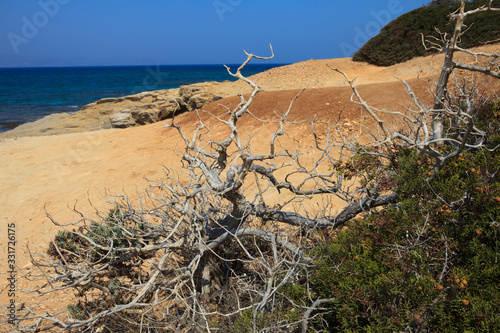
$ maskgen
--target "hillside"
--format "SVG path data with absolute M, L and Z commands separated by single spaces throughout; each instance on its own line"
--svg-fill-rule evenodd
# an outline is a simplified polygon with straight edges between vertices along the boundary
M 434 1 L 429 5 L 423 6 L 400 16 L 381 29 L 380 33 L 364 44 L 353 56 L 353 61 L 365 62 L 379 66 L 388 66 L 407 61 L 414 58 L 431 54 L 433 50 L 426 50 L 422 43 L 422 35 L 434 37 L 439 41 L 440 37 L 437 31 L 450 35 L 453 31 L 454 25 L 450 23 L 448 14 L 458 9 L 458 3 L 454 1 Z M 461 40 L 461 47 L 470 48 L 480 46 L 492 41 L 497 41 L 500 37 L 500 12 L 485 12 L 467 18 L 464 23 L 467 28 L 467 34 L 464 34 Z M 488 4 L 487 0 L 476 0 L 466 4 L 466 11 Z M 500 1 L 494 0 L 492 5 L 497 8 Z

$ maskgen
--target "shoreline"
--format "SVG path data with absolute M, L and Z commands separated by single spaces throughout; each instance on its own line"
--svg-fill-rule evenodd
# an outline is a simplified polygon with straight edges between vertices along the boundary
M 134 123 L 122 125 L 112 122 L 114 116 L 121 112 L 143 109 L 143 113 L 138 116 L 146 119 L 136 125 L 142 125 L 162 120 L 169 114 L 160 118 L 153 113 L 174 111 L 175 107 L 170 110 L 158 110 L 167 103 L 173 102 L 185 106 L 176 110 L 183 112 L 192 110 L 193 104 L 201 107 L 206 105 L 215 97 L 206 93 L 206 87 L 215 83 L 206 81 L 206 83 L 196 84 L 169 89 L 148 91 L 126 96 L 104 98 L 83 106 L 80 110 L 73 112 L 54 113 L 43 117 L 35 121 L 22 124 L 8 131 L 0 132 L 0 140 L 28 136 L 44 136 L 93 131 L 112 128 L 133 127 Z M 191 94 L 181 96 L 181 90 L 185 91 L 191 89 Z M 196 94 L 198 104 L 189 101 Z
M 7 132 L 21 125 L 39 120 L 44 117 L 54 114 L 65 113 L 71 114 L 80 110 L 87 105 L 106 98 L 119 98 L 152 91 L 178 89 L 182 85 L 190 85 L 213 81 L 220 82 L 237 79 L 230 77 L 223 65 L 164 65 L 162 66 L 126 66 L 23 68 L 0 69 L 0 95 L 4 96 L 4 103 L 0 105 L 0 133 Z M 249 75 L 286 64 L 249 64 L 246 70 Z M 230 65 L 232 69 L 236 65 Z

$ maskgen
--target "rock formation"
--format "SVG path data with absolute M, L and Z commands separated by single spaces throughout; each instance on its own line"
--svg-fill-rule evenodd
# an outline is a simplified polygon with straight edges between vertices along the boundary
M 176 89 L 150 91 L 122 97 L 102 99 L 84 106 L 78 111 L 72 114 L 66 113 L 52 114 L 34 122 L 21 125 L 10 131 L 0 134 L 0 138 L 10 138 L 24 136 L 35 136 L 61 134 L 88 131 L 111 128 L 124 128 L 143 125 L 159 121 L 171 117 L 175 113 L 177 114 L 202 108 L 217 99 L 208 89 L 212 83 L 201 83 L 181 87 Z
M 202 84 L 199 85 L 195 84 L 194 85 L 182 86 L 178 89 L 178 94 L 174 94 L 165 96 L 161 99 L 157 98 L 155 102 L 143 104 L 131 109 L 125 109 L 111 115 L 110 117 L 111 127 L 116 128 L 123 128 L 152 123 L 171 117 L 176 113 L 181 113 L 201 108 L 209 104 L 217 98 L 207 92 L 206 86 Z

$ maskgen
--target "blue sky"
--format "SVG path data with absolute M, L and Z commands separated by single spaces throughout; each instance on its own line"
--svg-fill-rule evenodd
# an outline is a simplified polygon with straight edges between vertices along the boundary
M 290 63 L 313 59 L 320 59 L 350 56 L 370 37 L 374 36 L 384 24 L 404 13 L 421 6 L 426 0 L 312 0 L 154 0 L 0 0 L 0 67 L 67 66 L 148 65 L 241 63 L 245 58 L 243 50 L 262 55 L 269 55 L 269 44 L 272 43 L 275 53 L 274 63 Z

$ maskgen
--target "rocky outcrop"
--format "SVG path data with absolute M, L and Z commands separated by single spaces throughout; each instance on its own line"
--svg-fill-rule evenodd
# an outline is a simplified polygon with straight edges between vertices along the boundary
M 179 95 L 182 100 L 186 105 L 188 111 L 190 111 L 201 108 L 208 104 L 214 100 L 214 96 L 213 96 L 207 92 L 205 87 L 198 85 L 190 85 L 186 86 L 181 86 L 179 90 Z
M 202 108 L 218 98 L 208 93 L 204 85 L 191 85 L 187 86 L 180 86 L 177 96 L 173 95 L 169 95 L 158 101 L 151 103 L 142 104 L 132 109 L 124 109 L 110 116 L 111 127 L 116 128 L 124 128 L 152 123 L 172 117 L 175 113 L 181 113 Z M 128 96 L 129 98 L 134 96 Z
M 143 125 L 167 119 L 173 115 L 201 108 L 217 99 L 209 90 L 215 83 L 210 82 L 179 87 L 181 88 L 144 92 L 128 96 L 113 98 L 105 98 L 84 106 L 81 110 L 73 113 L 60 113 L 47 116 L 35 122 L 23 124 L 8 132 L 0 133 L 0 138 L 11 138 L 25 136 L 35 136 L 61 134 L 80 132 L 111 128 L 123 128 Z
M 177 112 L 182 112 L 186 111 L 186 106 L 179 97 L 169 97 L 164 101 L 144 104 L 132 109 L 126 109 L 114 114 L 110 116 L 111 126 L 114 128 L 124 128 L 152 123 L 171 117 Z

